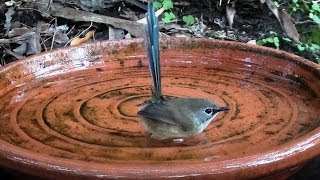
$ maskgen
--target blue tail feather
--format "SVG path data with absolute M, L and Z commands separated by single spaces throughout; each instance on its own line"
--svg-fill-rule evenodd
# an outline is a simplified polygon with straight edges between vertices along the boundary
M 162 95 L 161 90 L 161 81 L 159 51 L 159 35 L 158 20 L 155 14 L 155 12 L 152 1 L 151 0 L 148 4 L 147 21 L 146 31 L 147 41 L 148 57 L 150 70 L 153 82 L 152 92 L 153 94 L 153 99 L 157 101 L 158 100 L 160 100 Z

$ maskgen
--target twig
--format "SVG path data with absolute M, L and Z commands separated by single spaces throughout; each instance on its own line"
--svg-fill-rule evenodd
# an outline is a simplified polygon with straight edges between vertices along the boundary
M 4 48 L 6 53 L 11 55 L 12 56 L 13 56 L 18 59 L 22 59 L 26 57 L 24 56 L 22 56 L 8 49 L 3 47 Z
M 49 0 L 47 8 L 47 10 L 50 10 L 51 5 L 53 1 L 54 0 Z
M 42 37 L 40 37 L 41 43 L 43 46 L 45 50 L 46 52 L 47 50 L 47 48 Z
M 55 28 L 54 33 L 52 39 L 50 50 L 54 49 L 53 48 L 54 43 L 57 30 L 56 31 L 57 25 L 57 18 L 55 18 Z
M 56 3 L 51 3 L 51 9 L 47 12 L 52 16 L 60 17 L 77 21 L 93 22 L 106 24 L 108 25 L 112 25 L 113 27 L 123 29 L 127 31 L 131 34 L 137 37 L 145 36 L 144 35 L 144 25 L 133 21 L 130 21 L 122 19 L 101 15 L 95 13 L 82 11 L 67 7 L 62 6 Z
M 311 24 L 316 24 L 314 21 L 310 20 L 305 20 L 303 21 L 297 21 L 293 22 L 297 25 L 308 24 L 310 23 Z
M 26 34 L 16 37 L 13 37 L 9 39 L 0 39 L 0 44 L 6 44 L 15 43 L 20 41 L 24 41 L 28 39 L 32 36 L 33 36 L 34 32 Z
M 68 35 L 69 35 L 75 27 L 75 25 L 73 25 L 70 30 L 65 34 Z

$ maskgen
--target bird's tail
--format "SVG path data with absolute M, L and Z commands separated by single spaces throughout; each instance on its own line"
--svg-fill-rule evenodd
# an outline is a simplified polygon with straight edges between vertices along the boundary
M 155 14 L 155 10 L 153 6 L 153 2 L 151 0 L 148 4 L 147 21 L 146 31 L 147 43 L 148 58 L 149 60 L 149 66 L 153 82 L 152 90 L 152 94 L 153 100 L 157 101 L 161 99 L 162 94 L 161 89 L 161 79 L 159 49 L 159 35 L 158 20 Z

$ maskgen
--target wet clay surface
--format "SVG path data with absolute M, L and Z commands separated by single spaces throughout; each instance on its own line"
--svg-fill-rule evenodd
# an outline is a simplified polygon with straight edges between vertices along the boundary
M 98 45 L 88 48 L 71 49 L 62 52 L 56 51 L 49 55 L 38 56 L 30 60 L 8 66 L 0 71 L 0 77 L 2 88 L 0 92 L 0 136 L 2 140 L 20 148 L 43 155 L 71 160 L 80 160 L 86 162 L 111 163 L 109 162 L 148 164 L 184 162 L 216 162 L 244 157 L 278 148 L 299 140 L 320 126 L 320 79 L 319 70 L 292 60 L 288 57 L 277 54 L 272 56 L 267 52 L 246 52 L 244 48 L 238 50 L 234 47 L 229 48 L 208 43 L 196 42 L 197 46 L 183 44 L 184 41 L 173 44 L 162 45 L 161 56 L 163 83 L 163 93 L 168 96 L 185 97 L 198 97 L 210 99 L 221 105 L 229 106 L 232 110 L 220 114 L 201 135 L 185 139 L 183 142 L 154 140 L 149 137 L 137 113 L 141 104 L 150 97 L 150 77 L 142 40 L 137 43 L 115 43 L 101 49 Z

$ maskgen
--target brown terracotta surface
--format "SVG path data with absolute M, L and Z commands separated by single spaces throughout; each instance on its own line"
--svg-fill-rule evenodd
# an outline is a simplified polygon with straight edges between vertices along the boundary
M 284 52 L 256 46 L 231 42 L 197 39 L 171 38 L 162 40 L 161 53 L 163 84 L 164 95 L 184 97 L 185 96 L 207 98 L 232 108 L 229 112 L 223 113 L 200 135 L 186 139 L 182 142 L 161 141 L 150 139 L 136 113 L 140 106 L 150 95 L 150 79 L 143 39 L 120 41 L 100 42 L 62 49 L 30 57 L 25 60 L 9 64 L 0 70 L 0 161 L 2 165 L 36 175 L 47 177 L 125 177 L 186 177 L 249 178 L 287 174 L 296 170 L 306 161 L 320 154 L 320 66 L 296 56 Z

